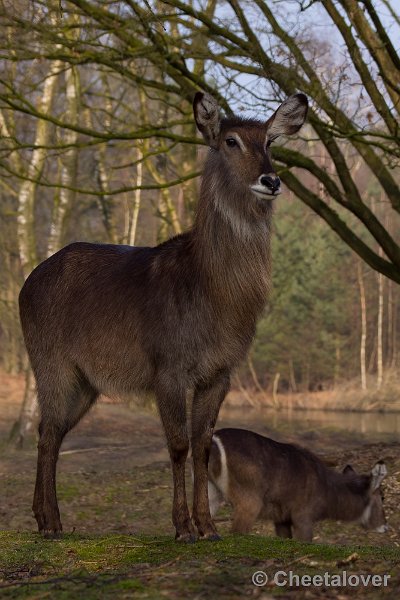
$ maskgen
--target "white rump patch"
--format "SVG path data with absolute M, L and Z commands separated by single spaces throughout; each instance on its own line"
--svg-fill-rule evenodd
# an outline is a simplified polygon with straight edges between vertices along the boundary
M 219 490 L 214 484 L 214 483 L 209 480 L 208 483 L 208 495 L 210 511 L 211 517 L 214 518 L 220 506 L 223 501 L 223 497 L 221 492 Z
M 215 442 L 219 450 L 220 456 L 221 469 L 219 477 L 215 477 L 215 483 L 217 487 L 223 495 L 226 500 L 228 495 L 229 489 L 229 477 L 227 463 L 227 459 L 225 449 L 222 442 L 218 436 L 214 434 L 213 438 L 213 442 Z
M 365 508 L 360 518 L 360 522 L 364 527 L 368 527 L 370 517 L 371 513 L 371 503 L 369 503 Z

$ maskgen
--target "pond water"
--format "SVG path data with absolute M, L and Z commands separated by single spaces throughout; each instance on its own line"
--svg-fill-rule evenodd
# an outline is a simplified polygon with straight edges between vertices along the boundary
M 270 409 L 257 409 L 250 407 L 223 407 L 220 412 L 219 424 L 225 426 L 232 426 L 258 430 L 262 429 L 273 430 L 290 435 L 302 434 L 306 432 L 325 433 L 342 432 L 360 438 L 364 438 L 371 442 L 389 442 L 400 441 L 400 413 L 353 412 L 343 411 L 303 410 L 284 409 L 277 411 Z

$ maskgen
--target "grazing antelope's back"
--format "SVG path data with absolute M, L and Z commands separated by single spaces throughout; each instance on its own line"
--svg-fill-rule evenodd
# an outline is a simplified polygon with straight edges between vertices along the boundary
M 195 534 L 188 508 L 185 489 L 185 466 L 189 445 L 186 411 L 186 393 L 193 391 L 192 422 L 192 444 L 194 467 L 193 519 L 201 538 L 216 539 L 218 535 L 210 517 L 207 494 L 207 463 L 212 433 L 220 406 L 229 388 L 231 371 L 245 355 L 254 334 L 257 320 L 267 300 L 270 268 L 269 257 L 272 201 L 280 192 L 280 182 L 272 167 L 270 145 L 279 135 L 296 133 L 304 122 L 307 111 L 307 98 L 301 93 L 287 99 L 266 122 L 236 118 L 221 119 L 219 107 L 210 95 L 197 93 L 194 102 L 194 114 L 197 125 L 210 148 L 203 176 L 197 213 L 192 229 L 154 248 L 78 243 L 67 246 L 39 265 L 27 279 L 20 293 L 20 312 L 25 341 L 36 379 L 41 416 L 37 475 L 33 508 L 39 529 L 47 535 L 57 534 L 62 530 L 55 487 L 57 457 L 63 437 L 83 416 L 101 393 L 120 397 L 142 390 L 154 391 L 170 452 L 174 482 L 173 520 L 177 539 L 191 541 Z
M 209 487 L 210 509 L 214 516 L 223 498 L 229 501 L 234 509 L 232 529 L 237 532 L 245 533 L 249 531 L 258 517 L 273 520 L 277 535 L 311 541 L 313 524 L 322 519 L 338 519 L 346 521 L 359 521 L 364 527 L 382 532 L 387 529 L 379 486 L 387 472 L 384 463 L 377 463 L 373 468 L 370 475 L 359 475 L 348 465 L 342 473 L 328 469 L 320 459 L 306 449 L 290 444 L 284 444 L 246 430 L 226 428 L 214 433 L 209 462 Z

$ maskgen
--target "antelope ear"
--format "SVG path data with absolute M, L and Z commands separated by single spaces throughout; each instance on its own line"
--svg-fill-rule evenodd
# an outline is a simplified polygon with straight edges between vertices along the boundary
M 197 92 L 194 99 L 193 108 L 196 124 L 203 137 L 209 146 L 213 148 L 217 148 L 217 142 L 220 131 L 220 126 L 221 120 L 219 107 L 215 99 L 207 93 Z
M 388 472 L 385 463 L 382 461 L 378 461 L 374 466 L 371 471 L 371 482 L 370 487 L 372 493 L 377 489 L 378 489 L 383 480 L 387 475 Z
M 351 473 L 355 474 L 355 471 L 351 465 L 346 465 L 342 472 L 343 474 L 347 474 Z
M 285 100 L 267 122 L 267 134 L 269 139 L 272 140 L 281 135 L 291 135 L 297 132 L 303 124 L 306 118 L 308 110 L 308 101 L 306 95 L 299 93 L 291 96 Z

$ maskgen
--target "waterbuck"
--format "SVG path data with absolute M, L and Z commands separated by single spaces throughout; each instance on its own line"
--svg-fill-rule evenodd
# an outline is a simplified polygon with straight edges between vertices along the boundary
M 288 97 L 266 122 L 237 117 L 221 118 L 217 102 L 209 95 L 198 92 L 194 100 L 194 114 L 197 125 L 209 147 L 194 224 L 191 230 L 155 247 L 132 247 L 78 242 L 68 245 L 40 264 L 28 277 L 20 293 L 20 315 L 26 345 L 36 380 L 41 416 L 39 431 L 37 474 L 33 507 L 39 530 L 47 536 L 59 534 L 62 530 L 56 494 L 56 462 L 63 437 L 82 418 L 100 394 L 121 398 L 134 392 L 147 391 L 155 394 L 171 458 L 174 487 L 172 517 L 178 540 L 192 541 L 197 534 L 204 539 L 219 539 L 209 511 L 207 466 L 213 430 L 221 404 L 229 388 L 231 371 L 244 356 L 253 338 L 257 319 L 265 306 L 270 278 L 270 229 L 273 199 L 280 193 L 280 181 L 272 168 L 270 145 L 279 135 L 297 133 L 305 120 L 308 103 L 303 93 Z M 189 445 L 186 406 L 187 394 L 192 397 L 191 437 L 194 471 L 193 523 L 188 508 L 185 487 L 185 466 Z
M 342 473 L 330 469 L 316 456 L 306 449 L 290 444 L 280 443 L 251 431 L 231 428 L 218 430 L 213 436 L 209 462 L 209 495 L 211 516 L 214 516 L 223 500 L 228 501 L 233 507 L 232 531 L 240 533 L 249 533 L 257 518 L 273 520 L 276 533 L 279 537 L 294 538 L 305 541 L 312 541 L 314 523 L 327 518 L 347 521 L 358 521 L 366 528 L 384 533 L 387 529 L 381 493 L 379 487 L 387 472 L 384 462 L 377 462 L 369 475 L 359 475 L 348 465 Z

